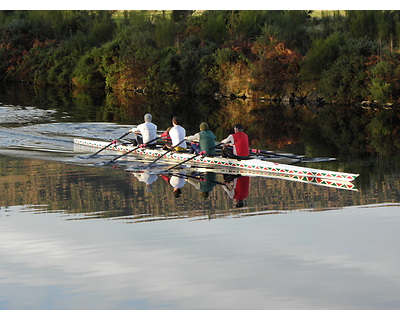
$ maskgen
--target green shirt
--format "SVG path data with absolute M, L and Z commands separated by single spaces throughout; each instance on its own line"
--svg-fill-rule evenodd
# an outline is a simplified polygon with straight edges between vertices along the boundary
M 206 131 L 201 131 L 199 132 L 200 138 L 199 143 L 200 141 L 200 147 L 201 151 L 206 151 L 208 155 L 216 155 L 216 153 L 215 148 L 212 148 L 216 145 L 215 140 L 216 137 L 215 136 L 210 130 L 204 130 Z

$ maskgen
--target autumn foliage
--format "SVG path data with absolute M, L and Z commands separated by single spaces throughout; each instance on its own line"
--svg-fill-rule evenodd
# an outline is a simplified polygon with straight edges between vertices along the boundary
M 375 101 L 379 103 L 397 103 L 400 98 L 399 77 L 400 13 L 396 11 L 378 11 L 315 12 L 304 10 L 284 10 L 262 11 L 258 10 L 184 11 L 84 11 L 55 10 L 51 11 L 0 11 L 0 74 L 3 81 L 81 88 L 99 87 L 107 90 L 181 94 L 191 96 L 262 98 L 282 99 L 286 97 L 314 95 L 329 101 Z
M 269 43 L 265 43 L 256 42 L 252 48 L 252 53 L 257 57 L 253 73 L 253 87 L 255 91 L 259 91 L 271 94 L 273 96 L 282 96 L 287 92 L 295 91 L 298 84 L 298 77 L 300 69 L 300 63 L 303 57 L 298 53 L 285 47 L 284 43 L 278 41 L 271 37 Z

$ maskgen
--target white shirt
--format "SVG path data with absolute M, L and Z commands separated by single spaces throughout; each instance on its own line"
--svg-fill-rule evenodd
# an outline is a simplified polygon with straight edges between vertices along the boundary
M 157 126 L 154 124 L 150 122 L 144 122 L 146 123 L 139 124 L 136 129 L 141 133 L 143 139 L 143 143 L 147 143 L 157 138 Z M 151 142 L 154 143 L 155 143 L 155 141 Z
M 170 185 L 174 188 L 180 188 L 184 186 L 186 182 L 186 180 L 184 178 L 175 176 L 172 176 L 169 181 Z
M 134 173 L 134 176 L 141 182 L 143 182 L 147 184 L 151 184 L 155 181 L 157 180 L 158 176 L 156 174 L 140 173 Z
M 172 144 L 174 146 L 179 146 L 186 149 L 186 141 L 181 142 L 183 140 L 185 139 L 186 134 L 186 130 L 182 127 L 179 125 L 174 125 L 174 127 L 170 130 L 169 134 L 171 138 Z M 180 145 L 176 145 L 180 142 L 182 143 L 178 144 Z

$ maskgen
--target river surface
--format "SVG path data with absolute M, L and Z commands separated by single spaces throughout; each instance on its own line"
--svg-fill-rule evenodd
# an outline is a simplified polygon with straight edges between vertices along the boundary
M 184 171 L 187 176 L 180 180 L 180 195 L 174 193 L 170 175 L 160 174 L 161 162 L 155 171 L 135 171 L 136 161 L 104 165 L 105 161 L 118 156 L 115 152 L 102 152 L 98 156 L 89 158 L 96 150 L 80 148 L 73 144 L 73 137 L 100 138 L 110 141 L 126 132 L 131 126 L 122 123 L 76 119 L 56 106 L 41 108 L 40 102 L 33 105 L 10 104 L 3 95 L 0 107 L 0 310 L 178 310 L 396 310 L 400 308 L 400 172 L 398 155 L 389 160 L 384 157 L 339 159 L 335 161 L 302 164 L 306 166 L 360 174 L 353 187 L 344 189 L 271 177 L 232 177 L 248 186 L 242 207 L 238 207 L 226 187 L 226 176 L 219 172 L 208 172 L 205 180 L 192 177 L 194 169 L 188 166 Z

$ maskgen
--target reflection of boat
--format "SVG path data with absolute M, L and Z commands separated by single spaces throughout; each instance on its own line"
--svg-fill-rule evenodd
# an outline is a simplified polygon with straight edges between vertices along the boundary
M 229 175 L 238 175 L 252 177 L 263 177 L 298 182 L 328 187 L 349 190 L 358 191 L 354 184 L 349 181 L 336 180 L 310 176 L 301 176 L 293 174 L 289 174 L 264 172 L 253 172 L 246 170 L 235 169 L 221 168 L 201 168 L 198 167 L 194 168 L 190 168 L 178 171 L 180 172 L 185 171 L 189 172 L 185 175 L 189 175 L 189 173 L 194 171 L 200 173 L 213 172 L 218 174 Z
M 218 157 L 199 156 L 186 163 L 193 165 L 215 168 L 225 168 L 241 170 L 245 172 L 252 172 L 258 175 L 266 173 L 271 173 L 279 175 L 285 175 L 289 176 L 329 180 L 336 181 L 353 181 L 359 174 L 354 174 L 302 167 L 274 162 L 267 159 L 258 158 L 254 158 L 246 160 L 241 160 Z M 138 148 L 131 153 L 134 154 L 156 158 L 164 154 L 163 160 L 174 163 L 182 162 L 194 156 L 193 154 L 172 152 L 166 153 L 166 150 L 155 149 Z M 74 139 L 75 144 L 87 146 L 95 148 L 104 148 L 110 142 L 85 139 Z M 111 144 L 107 149 L 123 152 L 128 152 L 136 148 L 128 145 Z

